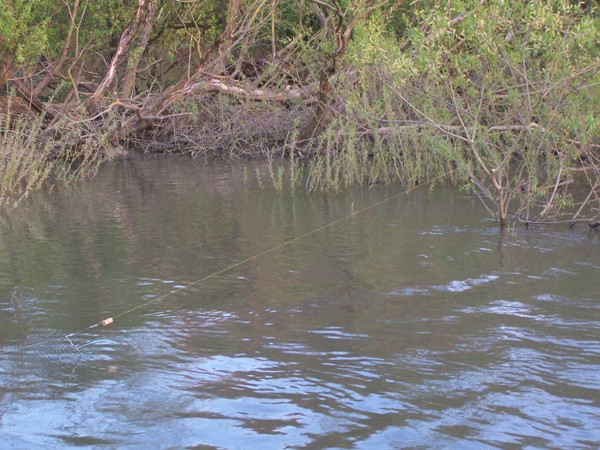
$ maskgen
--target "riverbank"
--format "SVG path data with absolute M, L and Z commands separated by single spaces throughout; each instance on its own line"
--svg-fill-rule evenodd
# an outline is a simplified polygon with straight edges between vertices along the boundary
M 21 114 L 11 114 L 11 107 L 4 107 L 0 143 L 6 155 L 0 173 L 0 198 L 13 205 L 50 177 L 65 183 L 94 172 L 102 160 L 125 156 L 130 149 L 183 153 L 193 157 L 232 159 L 261 158 L 271 161 L 283 157 L 291 159 L 293 172 L 271 174 L 275 184 L 287 183 L 313 190 L 340 190 L 356 184 L 403 183 L 409 186 L 446 176 L 460 188 L 476 193 L 502 225 L 515 218 L 524 222 L 597 220 L 600 209 L 600 143 L 598 128 L 600 89 L 599 29 L 596 10 L 559 1 L 550 4 L 510 2 L 494 5 L 454 2 L 432 9 L 417 2 L 408 7 L 367 2 L 363 5 L 311 2 L 312 8 L 292 11 L 276 2 L 271 10 L 256 2 L 254 10 L 244 9 L 239 1 L 231 2 L 210 36 L 202 34 L 203 48 L 181 47 L 180 54 L 165 52 L 164 45 L 181 45 L 181 33 L 199 38 L 181 13 L 211 17 L 205 10 L 184 4 L 176 14 L 160 2 L 141 2 L 136 10 L 121 12 L 130 22 L 103 61 L 98 60 L 101 48 L 72 60 L 69 34 L 52 70 L 33 59 L 41 74 L 24 76 L 28 68 L 15 57 L 3 66 L 7 97 Z M 80 69 L 80 77 L 57 85 L 61 68 L 70 61 Z M 83 24 L 90 16 L 72 9 L 71 24 L 79 13 Z M 578 176 L 586 187 L 574 189 Z M 86 75 L 92 65 L 97 76 Z

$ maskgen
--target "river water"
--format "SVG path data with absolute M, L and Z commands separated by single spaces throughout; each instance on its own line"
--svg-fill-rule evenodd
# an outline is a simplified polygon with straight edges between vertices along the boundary
M 182 158 L 152 156 L 104 165 L 96 178 L 34 196 L 0 218 L 0 449 L 68 448 L 220 448 L 224 449 L 279 448 L 456 448 L 465 449 L 520 448 L 599 448 L 600 440 L 600 236 L 585 226 L 506 230 L 502 235 L 477 200 L 448 189 L 420 187 L 319 230 L 323 226 L 403 192 L 400 186 L 378 186 L 335 194 L 307 194 L 301 190 L 278 192 L 268 187 L 266 171 L 260 184 L 256 174 L 264 168 L 201 163 Z M 106 327 L 93 325 L 110 316 L 115 321 Z

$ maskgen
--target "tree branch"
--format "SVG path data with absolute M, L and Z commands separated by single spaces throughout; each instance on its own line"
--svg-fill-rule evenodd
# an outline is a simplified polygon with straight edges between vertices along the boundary
M 157 0 L 138 0 L 138 7 L 134 21 L 122 34 L 116 51 L 112 59 L 107 72 L 104 78 L 92 96 L 87 101 L 86 106 L 88 110 L 92 110 L 108 88 L 112 83 L 116 75 L 117 68 L 126 52 L 128 46 L 136 34 L 139 27 L 148 11 L 149 6 Z

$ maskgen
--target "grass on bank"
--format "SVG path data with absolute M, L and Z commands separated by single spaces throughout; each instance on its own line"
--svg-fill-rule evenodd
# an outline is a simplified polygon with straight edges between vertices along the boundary
M 94 175 L 102 161 L 116 157 L 119 151 L 106 141 L 106 134 L 96 130 L 87 129 L 71 119 L 61 119 L 52 128 L 59 131 L 49 132 L 43 115 L 12 116 L 0 113 L 0 206 L 15 207 L 37 189 L 43 188 L 50 189 L 56 185 L 64 185 L 74 182 L 83 177 Z

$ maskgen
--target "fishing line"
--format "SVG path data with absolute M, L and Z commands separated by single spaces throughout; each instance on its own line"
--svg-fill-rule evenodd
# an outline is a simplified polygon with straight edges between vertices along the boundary
M 79 348 L 72 342 L 71 338 L 86 331 L 99 327 L 107 326 L 111 324 L 117 319 L 164 299 L 169 296 L 188 289 L 196 285 L 257 259 L 310 236 L 355 216 L 407 194 L 419 188 L 433 183 L 452 174 L 456 169 L 439 176 L 420 185 L 416 185 L 398 193 L 360 209 L 354 210 L 354 204 L 352 204 L 351 212 L 345 216 L 270 248 L 264 251 L 205 276 L 193 282 L 179 287 L 159 296 L 120 313 L 104 319 L 87 327 L 58 338 L 49 339 L 44 341 L 25 345 L 17 347 L 16 350 L 21 350 L 65 339 L 74 347 Z M 0 354 L 9 353 L 5 349 Z

